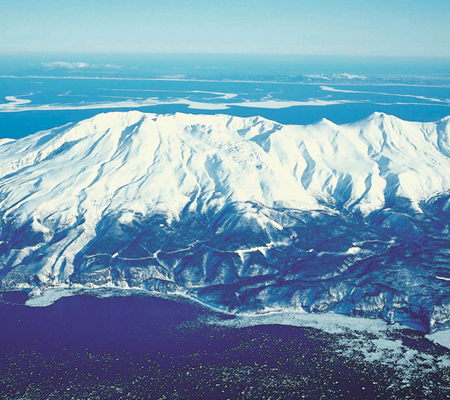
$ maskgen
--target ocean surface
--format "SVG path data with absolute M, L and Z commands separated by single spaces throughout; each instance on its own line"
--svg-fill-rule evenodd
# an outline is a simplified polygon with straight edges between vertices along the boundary
M 24 292 L 3 293 L 0 304 L 0 399 L 238 399 L 363 399 L 448 398 L 449 375 L 439 365 L 439 360 L 450 355 L 450 350 L 427 341 L 422 333 L 405 329 L 400 336 L 393 334 L 390 341 L 402 343 L 405 355 L 399 364 L 404 364 L 408 353 L 418 353 L 429 364 L 418 364 L 416 368 L 396 365 L 399 360 L 395 353 L 386 353 L 384 342 L 369 353 L 373 360 L 356 351 L 348 352 L 352 346 L 364 347 L 358 341 L 377 342 L 373 335 L 355 336 L 352 332 L 331 334 L 315 328 L 274 325 L 235 328 L 213 323 L 231 318 L 210 311 L 188 302 L 141 296 L 105 298 L 101 299 L 90 296 L 77 296 L 61 299 L 49 307 L 33 308 L 22 305 L 26 297 Z M 392 358 L 392 364 L 377 361 L 376 354 Z
M 63 55 L 38 55 L 25 57 L 11 56 L 0 59 L 0 138 L 17 138 L 42 130 L 85 119 L 102 112 L 136 110 L 162 114 L 178 112 L 201 114 L 222 113 L 244 117 L 258 115 L 285 124 L 311 124 L 325 118 L 338 124 L 351 123 L 363 119 L 377 111 L 393 115 L 405 120 L 426 122 L 438 120 L 450 114 L 450 59 L 392 59 L 305 57 L 280 57 L 274 61 L 271 57 L 203 56 L 102 56 L 80 56 L 76 58 Z

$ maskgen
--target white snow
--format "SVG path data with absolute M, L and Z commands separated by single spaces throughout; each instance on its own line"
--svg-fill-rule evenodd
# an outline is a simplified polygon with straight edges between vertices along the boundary
M 272 99 L 264 99 L 257 101 L 223 102 L 210 102 L 208 98 L 203 101 L 194 101 L 187 98 L 180 98 L 168 100 L 161 100 L 156 97 L 152 97 L 144 99 L 137 99 L 133 98 L 125 99 L 121 96 L 119 101 L 108 101 L 92 103 L 78 104 L 63 103 L 32 105 L 28 104 L 32 100 L 19 99 L 13 96 L 7 96 L 6 99 L 10 102 L 5 104 L 0 104 L 0 112 L 50 111 L 63 110 L 107 109 L 126 108 L 133 109 L 144 107 L 163 105 L 187 105 L 189 109 L 212 110 L 226 110 L 231 106 L 257 108 L 276 109 L 287 108 L 297 106 L 323 106 L 353 103 L 359 103 L 362 101 L 310 99 L 305 101 L 287 101 Z M 217 95 L 216 99 L 229 100 L 235 98 L 236 94 L 221 93 L 215 92 L 204 92 Z
M 368 78 L 365 76 L 357 75 L 345 73 L 340 74 L 336 73 L 332 74 L 317 74 L 305 75 L 305 77 L 313 79 L 332 80 L 338 80 L 336 81 L 345 80 L 365 80 Z
M 300 309 L 295 312 L 279 309 L 281 310 L 266 310 L 266 312 L 261 314 L 240 314 L 233 319 L 221 320 L 211 320 L 211 323 L 225 326 L 244 327 L 264 325 L 284 325 L 300 327 L 311 327 L 319 329 L 329 333 L 343 333 L 349 330 L 353 331 L 368 332 L 375 334 L 391 329 L 385 321 L 377 319 L 356 318 L 338 314 L 330 313 L 321 314 L 307 313 Z M 395 328 L 402 329 L 396 323 Z
M 338 354 L 343 355 L 352 360 L 358 359 L 368 363 L 373 363 L 385 365 L 394 370 L 403 378 L 402 386 L 408 387 L 415 379 L 420 379 L 428 372 L 434 373 L 450 367 L 450 358 L 447 354 L 441 356 L 428 354 L 418 349 L 412 348 L 404 344 L 401 339 L 393 339 L 402 335 L 401 331 L 406 328 L 398 324 L 389 325 L 384 321 L 377 319 L 358 318 L 330 313 L 320 314 L 303 313 L 299 309 L 297 313 L 289 311 L 280 310 L 269 312 L 265 314 L 257 314 L 239 315 L 232 319 L 209 318 L 205 322 L 215 325 L 241 328 L 262 325 L 283 325 L 314 328 L 335 335 L 338 343 L 333 350 Z M 442 331 L 431 335 L 427 335 L 428 339 L 450 348 L 450 331 Z
M 348 93 L 369 94 L 374 95 L 372 94 L 379 95 L 397 97 L 401 97 L 414 98 L 422 100 L 427 100 L 433 102 L 439 103 L 450 104 L 450 100 L 443 100 L 436 98 L 431 98 L 423 96 L 417 95 L 409 95 L 394 93 L 378 92 L 366 91 L 362 91 L 343 89 L 338 89 L 333 87 L 327 86 L 320 86 L 321 90 L 331 92 Z M 405 103 L 408 104 L 413 104 L 411 103 Z M 424 104 L 422 103 L 416 103 L 419 104 Z
M 242 107 L 259 108 L 279 109 L 292 107 L 299 106 L 323 106 L 354 103 L 358 103 L 361 101 L 343 100 L 332 100 L 312 99 L 305 101 L 286 101 L 271 99 L 265 100 L 244 102 L 240 103 L 231 103 L 227 105 L 230 105 Z
M 450 349 L 450 329 L 446 329 L 448 330 L 444 330 L 436 332 L 432 334 L 426 335 L 427 339 L 428 339 L 434 342 Z
M 351 254 L 353 255 L 358 254 L 361 250 L 361 248 L 357 247 L 353 247 L 348 249 L 347 254 Z
M 9 102 L 7 103 L 0 104 L 0 112 L 10 112 L 14 111 L 22 106 L 31 102 L 31 100 L 27 99 L 22 99 L 18 98 L 21 96 L 6 96 L 5 99 Z
M 52 304 L 61 298 L 66 297 L 71 297 L 77 293 L 72 290 L 65 287 L 55 288 L 48 290 L 43 291 L 35 290 L 30 293 L 30 298 L 26 301 L 25 305 L 32 307 L 46 307 Z
M 3 138 L 1 139 L 0 140 L 0 146 L 4 144 L 9 143 L 13 141 L 14 141 L 14 139 L 8 138 Z
M 118 214 L 121 224 L 131 224 L 136 216 L 159 212 L 171 219 L 177 219 L 185 205 L 191 204 L 190 211 L 202 213 L 212 209 L 219 210 L 227 203 L 254 201 L 269 207 L 283 206 L 306 210 L 320 209 L 319 200 L 365 215 L 382 207 L 397 196 L 407 197 L 420 213 L 420 202 L 450 189 L 450 118 L 434 123 L 406 122 L 394 117 L 378 113 L 358 123 L 340 126 L 326 120 L 307 126 L 285 126 L 259 117 L 241 118 L 224 115 L 196 115 L 184 114 L 166 115 L 146 114 L 133 111 L 125 113 L 106 113 L 78 123 L 35 134 L 18 140 L 2 142 L 0 148 L 0 211 L 6 223 L 13 222 L 17 228 L 32 221 L 32 229 L 46 236 L 63 229 L 71 228 L 65 238 L 48 246 L 39 265 L 17 266 L 17 270 L 37 274 L 42 281 L 63 282 L 73 273 L 73 260 L 96 235 L 95 226 L 108 213 Z M 257 223 L 279 230 L 284 228 L 269 218 L 260 215 Z M 238 251 L 242 259 L 250 251 L 266 252 L 270 245 Z M 26 248 L 15 253 L 16 265 L 34 249 Z M 346 254 L 356 254 L 361 251 L 356 243 Z M 243 212 L 242 218 L 253 216 Z
M 222 92 L 204 91 L 197 90 L 185 91 L 180 90 L 178 91 L 165 90 L 149 89 L 141 89 L 129 88 L 125 89 L 121 88 L 122 89 L 112 88 L 100 88 L 97 90 L 107 91 L 107 92 L 111 91 L 116 92 L 142 92 L 165 93 L 172 93 L 170 94 L 179 93 L 186 93 L 193 94 L 191 93 L 198 94 L 198 93 L 205 94 L 210 94 L 219 96 L 212 99 L 224 99 L 226 100 L 234 98 L 239 95 L 236 93 L 226 93 Z M 211 98 L 207 99 L 211 101 Z

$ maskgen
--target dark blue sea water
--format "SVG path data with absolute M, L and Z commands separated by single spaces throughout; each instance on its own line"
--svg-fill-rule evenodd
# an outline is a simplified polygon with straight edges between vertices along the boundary
M 273 325 L 248 328 L 233 328 L 207 324 L 207 318 L 227 318 L 187 302 L 140 296 L 100 299 L 88 296 L 64 298 L 46 308 L 32 308 L 21 305 L 27 296 L 23 293 L 5 293 L 0 304 L 0 399 L 157 399 L 161 398 L 180 399 L 261 399 L 265 398 L 290 399 L 304 398 L 319 399 L 404 398 L 422 394 L 424 383 L 418 383 L 417 387 L 398 389 L 401 378 L 391 369 L 382 365 L 368 365 L 362 360 L 342 356 L 339 335 L 327 334 L 315 329 Z M 412 348 L 419 348 L 424 340 L 420 333 L 405 331 L 405 336 Z M 426 351 L 440 351 L 437 347 Z

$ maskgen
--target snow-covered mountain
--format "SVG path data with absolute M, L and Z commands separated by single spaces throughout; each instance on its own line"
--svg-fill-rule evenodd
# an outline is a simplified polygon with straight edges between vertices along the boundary
M 240 118 L 223 115 L 160 115 L 132 112 L 101 114 L 88 120 L 45 131 L 21 139 L 0 141 L 0 209 L 1 221 L 0 274 L 2 290 L 30 288 L 35 294 L 56 286 L 72 289 L 109 287 L 134 288 L 188 295 L 215 306 L 237 312 L 279 309 L 318 312 L 328 311 L 414 323 L 433 331 L 450 325 L 450 246 L 448 226 L 450 219 L 450 117 L 435 123 L 416 123 L 377 113 L 358 123 L 340 126 L 326 120 L 307 126 L 285 126 L 259 117 Z

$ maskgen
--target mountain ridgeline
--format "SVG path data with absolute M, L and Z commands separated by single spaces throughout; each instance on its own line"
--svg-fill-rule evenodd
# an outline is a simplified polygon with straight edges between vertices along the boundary
M 400 322 L 431 332 L 450 327 L 450 117 L 434 123 L 407 122 L 378 112 L 358 123 L 339 126 L 325 120 L 310 126 L 282 125 L 260 117 L 240 118 L 224 115 L 159 115 L 134 112 L 109 113 L 19 139 L 0 141 L 0 268 L 1 290 L 32 289 L 30 296 L 38 296 L 53 287 L 71 290 L 114 288 L 126 290 L 135 289 L 189 296 L 214 307 L 236 313 L 250 313 L 284 309 L 302 312 L 328 312 Z

